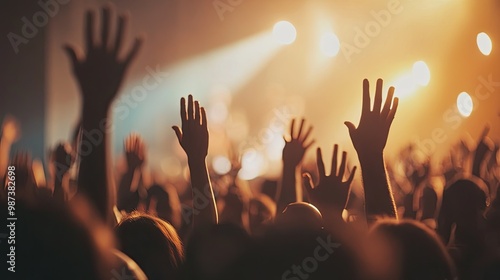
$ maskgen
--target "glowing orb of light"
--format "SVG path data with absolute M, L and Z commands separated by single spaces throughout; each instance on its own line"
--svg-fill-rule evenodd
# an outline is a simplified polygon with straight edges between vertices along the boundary
M 457 100 L 457 107 L 460 114 L 464 117 L 469 117 L 471 114 L 473 110 L 473 101 L 470 95 L 466 92 L 462 92 L 458 95 Z
M 480 32 L 482 33 L 478 33 L 476 40 L 478 48 L 483 55 L 487 56 L 491 53 L 492 49 L 492 42 L 490 38 L 485 32 Z
M 232 166 L 230 161 L 227 157 L 223 156 L 215 156 L 212 161 L 212 165 L 213 169 L 217 174 L 222 175 L 226 174 L 230 171 Z
M 413 78 L 414 78 L 416 83 L 421 86 L 427 86 L 430 80 L 430 71 L 427 65 L 424 61 L 418 61 L 413 64 L 412 72 Z
M 295 41 L 297 33 L 296 34 L 296 29 L 293 24 L 287 21 L 279 21 L 274 25 L 273 29 L 273 33 L 274 37 L 279 43 L 287 45 L 292 43 Z
M 320 48 L 323 53 L 324 54 L 329 57 L 333 57 L 337 55 L 340 49 L 340 42 L 337 36 L 333 33 L 330 32 L 325 34 L 321 37 L 320 44 Z

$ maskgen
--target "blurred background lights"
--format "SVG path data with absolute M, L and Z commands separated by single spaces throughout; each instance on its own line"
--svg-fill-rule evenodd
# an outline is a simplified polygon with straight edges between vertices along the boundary
M 471 114 L 473 110 L 473 101 L 470 95 L 466 92 L 462 92 L 458 95 L 457 100 L 457 107 L 460 114 L 464 117 L 469 117 Z
M 320 48 L 323 53 L 324 54 L 329 57 L 333 57 L 337 55 L 340 49 L 340 42 L 338 38 L 334 33 L 330 32 L 324 34 L 321 38 L 320 43 Z
M 413 64 L 412 73 L 416 83 L 417 84 L 421 86 L 427 86 L 430 80 L 430 71 L 427 65 L 424 61 L 418 61 Z
M 296 37 L 296 29 L 293 24 L 287 21 L 279 21 L 274 25 L 273 32 L 274 37 L 279 43 L 287 45 L 292 43 L 295 41 Z
M 477 35 L 477 45 L 480 51 L 483 55 L 487 56 L 491 53 L 492 49 L 492 42 L 490 38 L 485 32 L 482 32 Z
M 227 157 L 223 156 L 215 156 L 212 161 L 212 167 L 215 172 L 220 175 L 222 175 L 226 174 L 230 171 L 232 166 L 230 161 Z
M 261 175 L 262 171 L 265 166 L 265 159 L 262 154 L 258 151 L 254 149 L 250 149 L 243 153 L 241 160 L 241 168 L 238 173 L 238 177 L 243 180 L 251 180 Z
M 412 73 L 404 73 L 395 80 L 392 84 L 395 88 L 395 90 L 394 95 L 400 98 L 405 98 L 410 96 L 415 92 L 417 88 L 417 84 L 415 79 Z

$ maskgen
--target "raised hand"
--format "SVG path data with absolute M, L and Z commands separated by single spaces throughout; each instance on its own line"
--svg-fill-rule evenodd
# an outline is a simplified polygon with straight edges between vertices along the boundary
M 53 197 L 60 201 L 64 201 L 66 198 L 66 193 L 63 185 L 65 181 L 64 179 L 68 172 L 71 166 L 74 161 L 74 157 L 70 143 L 59 143 L 52 153 L 51 158 L 54 165 L 54 188 Z
M 296 167 L 299 165 L 302 160 L 307 149 L 313 145 L 315 141 L 313 140 L 307 141 L 312 131 L 313 127 L 309 126 L 304 132 L 305 119 L 302 119 L 297 133 L 295 133 L 295 119 L 293 119 L 291 123 L 290 134 L 290 140 L 285 139 L 285 146 L 283 150 L 283 161 L 285 165 Z
M 145 161 L 145 145 L 141 137 L 137 133 L 132 133 L 125 139 L 124 146 L 128 170 L 135 170 L 141 168 Z
M 472 174 L 478 177 L 482 178 L 481 169 L 482 164 L 486 159 L 494 150 L 494 144 L 488 135 L 490 129 L 489 125 L 486 125 L 480 137 L 477 145 L 475 149 L 473 161 Z
M 102 18 L 100 41 L 97 41 L 94 35 L 94 11 L 88 11 L 86 15 L 85 33 L 86 51 L 85 56 L 79 48 L 66 45 L 64 48 L 72 62 L 74 73 L 79 83 L 81 90 L 84 104 L 109 106 L 118 92 L 120 86 L 127 68 L 136 56 L 142 43 L 141 38 L 136 38 L 134 44 L 131 49 L 123 58 L 120 58 L 120 51 L 122 47 L 123 36 L 128 19 L 124 14 L 118 18 L 116 36 L 110 36 L 111 30 L 110 24 L 112 8 L 108 7 L 104 7 L 101 12 Z
M 304 185 L 309 194 L 309 197 L 312 203 L 319 208 L 322 214 L 329 214 L 323 212 L 332 211 L 340 215 L 346 204 L 351 184 L 355 175 L 357 167 L 355 166 L 352 170 L 347 180 L 344 181 L 344 175 L 346 170 L 347 154 L 344 150 L 342 154 L 342 158 L 339 168 L 338 165 L 338 144 L 334 145 L 330 175 L 326 175 L 325 167 L 322 156 L 321 149 L 317 148 L 317 166 L 319 173 L 319 182 L 314 188 L 311 177 L 308 173 L 303 174 Z
M 33 196 L 36 189 L 36 183 L 33 170 L 33 161 L 29 153 L 25 152 L 17 152 L 14 156 L 10 165 L 15 167 L 15 173 L 16 175 L 15 179 L 16 185 L 16 190 L 20 192 L 29 196 Z
M 388 134 L 398 106 L 398 98 L 393 98 L 395 88 L 390 86 L 383 108 L 382 107 L 382 91 L 383 83 L 382 79 L 378 79 L 377 82 L 373 109 L 371 109 L 371 105 L 369 89 L 369 83 L 366 78 L 363 82 L 363 98 L 361 119 L 357 128 L 350 122 L 346 122 L 352 142 L 357 152 L 361 166 L 365 196 L 365 211 L 369 222 L 373 221 L 379 216 L 387 216 L 397 218 L 397 212 L 391 188 L 388 181 L 383 155 L 383 151 L 387 142 Z
M 172 127 L 176 134 L 178 141 L 188 156 L 188 160 L 202 160 L 204 161 L 208 153 L 209 136 L 207 126 L 207 119 L 205 109 L 199 105 L 199 101 L 193 101 L 193 96 L 189 94 L 187 108 L 186 110 L 186 102 L 185 98 L 181 98 L 181 106 L 180 113 L 181 117 L 182 129 L 177 126 Z
M 363 95 L 362 112 L 358 128 L 352 122 L 345 122 L 345 125 L 348 127 L 350 136 L 353 144 L 360 158 L 374 154 L 382 153 L 385 147 L 391 125 L 398 107 L 399 98 L 393 98 L 395 88 L 390 86 L 383 108 L 382 107 L 382 94 L 383 80 L 378 78 L 377 82 L 373 109 L 371 109 L 371 103 L 369 89 L 369 83 L 367 79 L 364 79 L 363 84 Z
M 189 94 L 187 108 L 185 98 L 181 98 L 180 110 L 182 129 L 177 126 L 172 127 L 176 134 L 178 140 L 187 155 L 193 194 L 193 200 L 202 200 L 206 202 L 202 204 L 198 203 L 193 203 L 193 224 L 196 232 L 208 225 L 218 224 L 218 214 L 215 200 L 206 163 L 206 157 L 208 153 L 209 136 L 207 126 L 207 119 L 205 109 L 201 107 L 198 101 L 193 101 L 193 96 Z

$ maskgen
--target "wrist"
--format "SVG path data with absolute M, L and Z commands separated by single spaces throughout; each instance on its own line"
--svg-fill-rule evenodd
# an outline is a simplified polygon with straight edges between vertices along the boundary
M 206 156 L 188 156 L 188 165 L 191 166 L 205 166 L 206 164 Z

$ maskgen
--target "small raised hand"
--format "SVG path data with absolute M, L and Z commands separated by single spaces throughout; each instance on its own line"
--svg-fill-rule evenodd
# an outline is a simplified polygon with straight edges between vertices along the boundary
M 296 167 L 300 164 L 303 159 L 305 152 L 314 144 L 315 140 L 309 140 L 309 137 L 314 127 L 310 126 L 304 130 L 305 119 L 302 119 L 299 127 L 297 133 L 295 133 L 295 123 L 296 119 L 293 119 L 291 123 L 290 134 L 290 138 L 288 141 L 285 137 L 285 145 L 283 151 L 283 161 L 285 165 Z
M 14 156 L 10 165 L 15 167 L 15 173 L 16 175 L 15 179 L 16 185 L 16 190 L 20 191 L 21 193 L 26 194 L 30 196 L 34 195 L 34 191 L 36 190 L 36 183 L 33 170 L 33 161 L 29 153 L 25 152 L 17 152 Z
M 347 153 L 343 151 L 340 166 L 338 166 L 338 144 L 334 145 L 330 175 L 326 175 L 325 166 L 323 161 L 321 149 L 317 148 L 317 166 L 319 173 L 319 183 L 314 187 L 310 174 L 306 173 L 303 174 L 303 178 L 305 189 L 308 191 L 311 202 L 320 209 L 321 212 L 333 211 L 340 214 L 345 207 L 348 198 L 350 187 L 355 175 L 357 167 L 355 166 L 352 170 L 347 180 L 344 180 L 347 160 Z
M 55 149 L 52 153 L 52 159 L 54 163 L 55 167 L 55 175 L 57 179 L 62 180 L 62 177 L 67 174 L 71 166 L 74 161 L 74 157 L 70 143 L 59 143 Z
M 351 139 L 360 159 L 374 153 L 382 153 L 385 147 L 391 125 L 398 107 L 399 101 L 397 97 L 393 99 L 395 87 L 390 87 L 383 108 L 382 107 L 382 94 L 383 80 L 378 78 L 377 82 L 373 109 L 371 109 L 371 103 L 369 89 L 369 83 L 367 79 L 364 79 L 363 84 L 363 95 L 362 112 L 358 128 L 351 122 L 344 122 L 348 129 Z
M 130 64 L 136 56 L 142 43 L 142 39 L 136 38 L 131 50 L 122 58 L 120 58 L 120 51 L 128 18 L 124 15 L 119 16 L 117 23 L 116 36 L 111 36 L 111 29 L 110 25 L 112 9 L 109 6 L 102 8 L 102 22 L 100 32 L 100 41 L 97 41 L 94 34 L 94 11 L 88 11 L 86 15 L 85 33 L 86 51 L 84 56 L 81 49 L 73 46 L 65 45 L 64 48 L 71 60 L 74 73 L 79 83 L 81 89 L 84 104 L 95 105 L 105 104 L 109 106 L 116 95 L 122 82 L 125 72 Z
M 141 168 L 146 160 L 145 145 L 141 137 L 137 133 L 132 133 L 125 139 L 124 146 L 127 164 L 128 169 L 132 171 Z
M 172 127 L 176 134 L 178 141 L 186 153 L 189 160 L 205 160 L 208 153 L 209 138 L 206 113 L 204 108 L 200 106 L 198 101 L 194 101 L 192 95 L 188 95 L 187 108 L 186 107 L 186 99 L 181 97 L 181 107 L 180 111 L 182 127 L 174 126 Z

